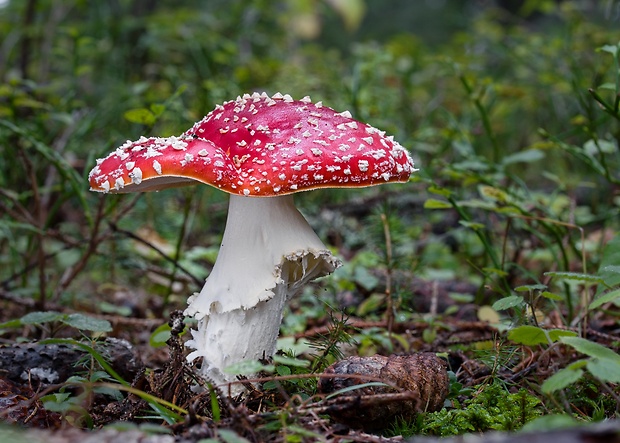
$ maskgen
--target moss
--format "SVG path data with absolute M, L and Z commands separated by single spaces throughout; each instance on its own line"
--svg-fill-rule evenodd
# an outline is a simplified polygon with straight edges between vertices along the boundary
M 414 423 L 397 422 L 391 432 L 405 436 L 417 434 L 425 435 L 444 436 L 458 435 L 473 432 L 482 432 L 491 430 L 508 431 L 514 431 L 520 429 L 524 424 L 543 414 L 540 400 L 523 389 L 511 394 L 501 382 L 494 382 L 490 384 L 478 386 L 477 394 L 464 401 L 461 406 L 456 401 L 452 407 L 448 407 L 437 412 L 421 414 Z

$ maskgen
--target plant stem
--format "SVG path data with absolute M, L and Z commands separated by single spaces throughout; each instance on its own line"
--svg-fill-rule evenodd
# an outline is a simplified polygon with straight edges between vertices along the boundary
M 492 246 L 488 236 L 479 229 L 475 229 L 474 231 L 476 235 L 482 243 L 485 250 L 487 254 L 490 258 L 493 264 L 496 269 L 501 270 L 502 268 L 502 264 Z M 457 202 L 452 196 L 448 196 L 447 198 L 462 219 L 466 221 L 471 221 L 471 217 L 467 213 Z M 501 275 L 501 280 L 507 293 L 510 293 L 511 289 L 507 282 L 505 277 Z
M 380 214 L 383 227 L 386 249 L 386 286 L 385 290 L 386 302 L 386 317 L 388 333 L 391 339 L 393 321 L 394 323 L 394 309 L 391 291 L 392 271 L 392 243 L 389 223 L 385 212 Z
M 478 95 L 474 95 L 472 86 L 468 82 L 464 75 L 460 75 L 459 78 L 469 96 L 472 100 L 476 109 L 480 115 L 485 132 L 491 143 L 493 151 L 493 156 L 492 160 L 494 163 L 498 163 L 500 159 L 500 151 L 499 146 L 494 134 L 489 118 L 488 113 Z

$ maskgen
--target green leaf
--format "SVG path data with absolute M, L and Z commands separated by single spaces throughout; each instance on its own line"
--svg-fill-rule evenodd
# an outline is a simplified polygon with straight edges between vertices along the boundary
M 523 432 L 540 432 L 563 428 L 574 427 L 582 423 L 575 420 L 570 414 L 551 414 L 539 417 L 525 424 L 521 430 Z
M 605 283 L 609 285 L 613 285 L 620 280 L 620 265 L 602 265 L 599 270 L 599 275 L 604 278 L 608 277 L 610 281 L 605 278 Z
M 470 160 L 466 160 L 461 162 L 453 163 L 452 166 L 455 170 L 459 170 L 468 172 L 468 173 L 473 171 L 484 172 L 488 171 L 491 168 L 487 162 L 481 161 L 474 159 Z
M 71 409 L 74 403 L 70 401 L 71 393 L 53 393 L 40 398 L 47 410 L 55 412 L 66 412 Z
M 150 109 L 154 116 L 157 118 L 162 115 L 166 108 L 165 105 L 159 104 L 152 104 L 150 107 Z
M 127 306 L 121 306 L 110 303 L 105 301 L 101 301 L 98 305 L 100 312 L 107 314 L 112 314 L 121 316 L 128 317 L 132 315 L 132 311 L 131 307 Z
M 155 402 L 148 402 L 149 407 L 155 411 L 158 415 L 154 418 L 162 419 L 170 425 L 181 421 L 183 419 L 179 415 L 163 406 Z
M 545 276 L 556 277 L 561 279 L 570 280 L 574 280 L 586 282 L 597 283 L 603 283 L 604 279 L 600 276 L 582 273 L 572 272 L 545 272 L 544 274 Z
M 279 376 L 287 376 L 291 375 L 292 371 L 291 371 L 290 367 L 283 365 L 278 365 L 280 366 L 276 366 L 276 374 Z
M 502 161 L 502 165 L 508 165 L 516 163 L 531 163 L 536 162 L 542 160 L 545 156 L 543 152 L 538 149 L 529 149 L 510 155 L 506 156 Z
M 491 211 L 498 211 L 498 208 L 495 202 L 479 199 L 475 199 L 471 199 L 463 200 L 458 202 L 458 205 L 462 207 L 466 207 L 475 209 L 479 209 Z
M 357 307 L 356 312 L 355 310 L 357 316 L 363 317 L 379 310 L 385 303 L 386 298 L 385 294 L 373 293 L 364 299 Z
M 118 401 L 122 401 L 124 397 L 123 396 L 123 395 L 119 390 L 111 388 L 106 386 L 107 387 L 95 387 L 93 390 L 95 393 L 105 395 L 111 397 L 113 400 Z
M 69 315 L 60 321 L 66 324 L 80 330 L 85 330 L 95 332 L 108 332 L 112 331 L 112 327 L 109 321 L 104 319 L 100 319 L 92 317 L 77 313 Z
M 564 299 L 564 297 L 560 295 L 546 291 L 544 291 L 540 294 L 544 297 L 548 299 L 556 301 L 560 301 Z
M 480 321 L 487 322 L 491 324 L 496 324 L 500 322 L 500 316 L 498 312 L 490 306 L 484 305 L 479 307 L 478 311 L 477 316 Z
M 604 280 L 606 285 L 609 287 L 615 287 L 620 286 L 620 273 L 618 269 L 620 266 L 620 232 L 614 236 L 614 238 L 605 245 L 598 273 Z M 601 295 L 605 290 L 606 288 L 600 286 L 597 291 L 597 297 Z
M 566 330 L 560 329 L 554 329 L 547 331 L 549 337 L 552 342 L 556 342 L 562 337 L 572 337 L 577 336 L 577 333 L 573 331 Z
M 366 4 L 364 0 L 349 0 L 343 1 L 328 2 L 327 4 L 331 6 L 340 17 L 345 27 L 348 32 L 353 32 L 358 29 L 364 18 L 366 11 Z
M 486 228 L 485 224 L 475 222 L 471 222 L 463 220 L 460 220 L 459 223 L 460 224 L 465 227 L 475 230 L 482 230 Z
M 620 364 L 616 362 L 609 359 L 601 359 L 596 358 L 588 360 L 586 367 L 591 374 L 600 380 L 613 383 L 620 383 Z
M 171 335 L 171 327 L 167 322 L 157 327 L 150 336 L 149 341 L 150 346 L 157 348 L 157 347 L 161 347 L 165 346 L 167 342 Z
M 620 364 L 620 355 L 616 353 L 612 350 L 602 345 L 580 337 L 572 337 L 566 336 L 560 338 L 560 341 L 572 347 L 579 352 L 594 358 L 607 359 L 616 362 L 616 364 Z
M 484 266 L 483 271 L 490 274 L 494 274 L 500 277 L 505 277 L 509 274 L 507 272 L 501 269 L 490 267 L 485 267 Z
M 586 366 L 589 360 L 587 359 L 583 359 L 570 363 L 567 367 L 568 369 L 573 370 L 584 369 Z
M 620 289 L 617 289 L 610 292 L 604 294 L 596 298 L 592 301 L 588 307 L 589 310 L 593 310 L 601 306 L 606 303 L 611 302 L 619 298 L 620 298 Z
M 44 323 L 63 320 L 65 318 L 65 314 L 59 313 L 54 311 L 50 311 L 40 312 L 38 311 L 27 314 L 20 319 L 22 324 L 35 325 L 39 325 Z
M 549 344 L 549 339 L 545 331 L 539 327 L 528 325 L 520 326 L 513 329 L 508 332 L 508 338 L 516 343 L 531 346 L 542 344 Z
M 541 284 L 534 284 L 530 285 L 523 285 L 519 286 L 514 289 L 517 292 L 541 291 L 548 288 L 546 287 L 548 286 Z
M 599 155 L 599 153 L 610 154 L 615 153 L 618 149 L 616 144 L 612 142 L 605 140 L 601 139 L 595 140 L 590 139 L 584 143 L 583 147 L 585 152 L 591 155 Z
M 597 51 L 610 53 L 611 54 L 615 57 L 616 57 L 618 53 L 619 45 L 604 45 L 604 46 L 597 48 Z
M 435 185 L 432 185 L 428 187 L 428 192 L 438 195 L 446 197 L 448 197 L 453 194 L 452 193 L 449 189 Z
M 452 205 L 448 202 L 440 200 L 430 198 L 425 201 L 424 206 L 425 209 L 447 209 L 452 208 Z
M 583 376 L 584 372 L 582 369 L 573 370 L 569 368 L 565 368 L 560 370 L 556 373 L 543 382 L 542 387 L 541 385 L 542 392 L 548 394 L 564 388 L 579 380 Z
M 209 390 L 210 401 L 211 407 L 211 411 L 212 417 L 214 422 L 218 423 L 221 419 L 221 410 L 219 406 L 218 397 L 218 393 L 210 383 L 208 384 Z
M 274 355 L 273 358 L 274 363 L 276 363 L 288 366 L 296 367 L 305 368 L 310 366 L 310 361 L 301 359 L 288 357 L 280 355 Z
M 113 379 L 104 371 L 95 371 L 89 376 L 89 380 L 93 382 L 105 380 L 109 380 L 112 381 Z
M 2 329 L 17 328 L 23 326 L 22 320 L 18 319 L 14 319 L 3 323 L 0 323 L 0 330 Z
M 504 191 L 502 189 L 486 185 L 482 185 L 479 187 L 479 191 L 482 196 L 495 201 L 502 203 L 506 203 L 509 199 L 508 194 Z
M 370 272 L 368 268 L 360 266 L 354 268 L 353 276 L 352 277 L 355 282 L 365 289 L 369 291 L 375 288 L 380 283 L 379 279 Z
M 39 342 L 42 344 L 60 344 L 78 347 L 80 349 L 90 354 L 101 366 L 101 367 L 117 381 L 128 388 L 129 383 L 122 378 L 111 366 L 102 355 L 91 346 L 88 345 L 73 339 L 46 339 Z
M 519 307 L 524 306 L 525 302 L 521 296 L 514 295 L 505 297 L 496 301 L 492 306 L 495 310 L 499 311 L 509 309 L 515 307 Z
M 133 123 L 142 124 L 149 126 L 151 126 L 156 122 L 156 117 L 149 109 L 143 108 L 136 108 L 126 111 L 122 116 L 127 120 Z
M 606 176 L 606 170 L 600 162 L 596 158 L 589 154 L 580 147 L 575 146 L 564 143 L 559 143 L 558 146 L 571 154 L 583 162 L 595 171 L 598 175 L 602 176 Z

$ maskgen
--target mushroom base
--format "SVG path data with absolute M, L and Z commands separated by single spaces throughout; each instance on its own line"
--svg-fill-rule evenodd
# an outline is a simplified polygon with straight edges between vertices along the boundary
M 196 351 L 188 356 L 188 361 L 200 355 L 203 360 L 198 372 L 203 377 L 220 386 L 225 394 L 235 395 L 243 391 L 243 386 L 239 384 L 230 384 L 227 388 L 223 385 L 235 380 L 235 372 L 227 372 L 226 368 L 245 360 L 255 361 L 265 359 L 273 355 L 282 318 L 282 313 L 286 300 L 286 293 L 281 293 L 251 309 L 239 309 L 227 312 L 212 314 L 199 321 L 197 329 L 191 331 L 193 338 L 190 343 L 198 349 L 203 348 L 202 352 Z
M 286 301 L 310 281 L 333 272 L 341 264 L 323 244 L 303 217 L 294 207 L 292 196 L 265 198 L 252 198 L 231 196 L 229 213 L 220 251 L 216 263 L 201 292 L 191 297 L 185 314 L 193 316 L 198 320 L 198 329 L 191 331 L 193 338 L 186 344 L 196 350 L 187 357 L 190 361 L 203 357 L 200 373 L 218 385 L 234 381 L 235 374 L 226 372 L 226 368 L 243 361 L 270 358 L 275 351 L 278 334 Z M 233 384 L 227 393 L 235 394 L 243 390 L 242 384 Z
M 246 309 L 242 308 L 224 312 L 213 312 L 199 320 L 197 329 L 191 331 L 193 339 L 188 342 L 188 346 L 197 349 L 188 356 L 189 362 L 201 356 L 203 361 L 199 369 L 200 375 L 218 385 L 223 385 L 235 380 L 235 372 L 225 369 L 243 361 L 254 361 L 267 360 L 275 353 L 278 334 L 286 301 L 299 290 L 304 283 L 323 274 L 333 268 L 335 259 L 327 250 L 316 253 L 294 254 L 286 257 L 274 271 L 280 276 L 280 281 L 272 290 L 274 295 L 268 300 L 259 302 L 254 308 Z M 242 384 L 230 384 L 222 390 L 230 396 L 240 394 L 244 389 Z

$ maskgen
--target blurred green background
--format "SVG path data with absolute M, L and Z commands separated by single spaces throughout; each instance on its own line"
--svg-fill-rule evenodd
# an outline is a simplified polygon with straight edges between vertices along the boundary
M 227 195 L 205 185 L 138 195 L 99 195 L 88 191 L 88 173 L 97 160 L 125 142 L 143 136 L 179 135 L 221 102 L 255 91 L 306 96 L 388 132 L 410 150 L 419 170 L 409 182 L 355 190 L 324 190 L 298 194 L 298 206 L 324 241 L 345 265 L 291 301 L 280 332 L 290 347 L 295 347 L 293 338 L 317 327 L 337 326 L 323 338 L 326 350 L 357 342 L 351 353 L 363 355 L 447 348 L 454 330 L 471 346 L 449 348 L 477 369 L 461 371 L 452 379 L 453 409 L 443 411 L 430 432 L 421 422 L 406 424 L 412 431 L 441 435 L 518 428 L 538 413 L 564 412 L 588 421 L 618 416 L 617 339 L 620 255 L 620 0 L 204 0 L 0 0 L 0 343 L 13 343 L 63 335 L 85 337 L 100 332 L 135 343 L 149 368 L 165 366 L 166 321 L 172 309 L 184 309 L 188 295 L 199 290 L 215 260 L 226 220 Z M 544 406 L 516 413 L 497 414 L 497 390 L 483 396 L 471 386 L 497 379 L 514 389 L 524 387 Z M 486 424 L 476 424 L 469 414 L 455 421 L 459 401 L 470 395 L 491 402 Z M 597 343 L 579 339 L 572 348 L 560 343 L 567 327 L 595 328 Z M 345 325 L 348 316 L 367 325 L 348 334 Z M 494 325 L 493 342 L 485 335 L 486 321 Z M 483 325 L 471 335 L 464 325 Z M 561 329 L 552 335 L 538 325 Z
M 385 266 L 385 240 L 378 213 L 389 214 L 399 255 L 398 266 L 425 278 L 462 278 L 506 296 L 518 282 L 540 282 L 546 269 L 596 271 L 602 246 L 618 230 L 618 42 L 620 38 L 620 3 L 616 1 L 559 1 L 255 0 L 168 1 L 142 0 L 87 1 L 9 0 L 0 5 L 0 286 L 4 299 L 35 300 L 39 308 L 55 302 L 97 311 L 125 312 L 126 292 L 139 294 L 129 307 L 145 309 L 141 291 L 158 295 L 150 308 L 160 315 L 171 305 L 183 307 L 185 298 L 205 276 L 217 250 L 226 214 L 226 196 L 204 186 L 141 196 L 99 196 L 88 192 L 87 175 L 97 158 L 139 135 L 178 135 L 221 102 L 251 91 L 281 92 L 314 99 L 391 133 L 412 152 L 420 171 L 409 184 L 354 191 L 328 190 L 299 196 L 300 205 L 325 241 L 351 260 L 365 250 L 373 257 L 362 269 Z M 587 266 L 582 267 L 583 244 L 578 225 L 589 235 Z M 176 265 L 132 236 L 158 246 Z M 372 201 L 356 212 L 347 206 Z

